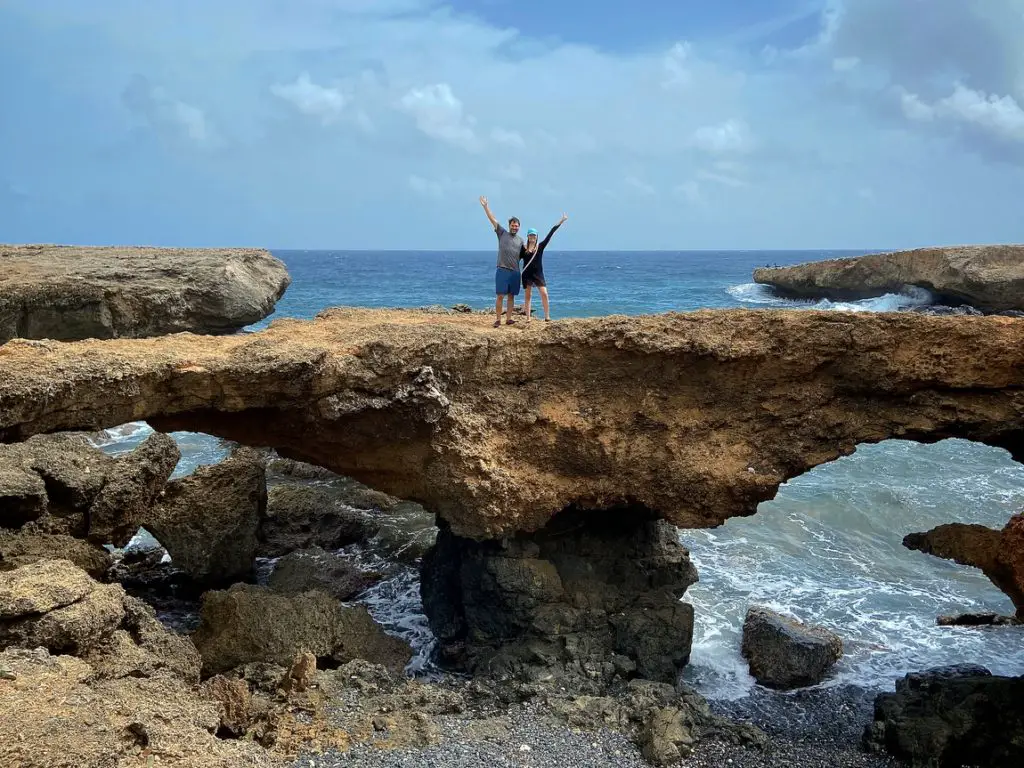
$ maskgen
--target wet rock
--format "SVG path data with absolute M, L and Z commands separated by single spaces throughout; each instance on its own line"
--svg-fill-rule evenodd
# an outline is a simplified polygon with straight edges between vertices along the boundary
M 278 561 L 269 579 L 268 587 L 283 594 L 295 595 L 312 590 L 318 590 L 342 601 L 350 600 L 379 579 L 378 575 L 362 571 L 354 564 L 338 554 L 326 552 L 318 547 L 289 554 Z
M 1002 591 L 1012 600 L 1017 610 L 1017 618 L 1024 618 L 1024 514 L 1018 514 L 1011 517 L 1002 530 L 991 529 L 981 525 L 956 523 L 941 525 L 927 532 L 907 534 L 902 542 L 905 547 L 963 564 L 977 567 Z
M 43 560 L 61 559 L 69 561 L 96 579 L 102 578 L 113 564 L 113 560 L 104 548 L 86 541 L 65 535 L 35 534 L 21 531 L 11 532 L 0 531 L 0 569 L 14 568 Z
M 985 668 L 972 665 L 961 665 L 907 675 L 896 683 L 895 693 L 882 694 L 876 699 L 874 721 L 865 729 L 864 746 L 871 751 L 888 753 L 915 763 L 933 765 L 939 768 L 957 768 L 963 765 L 982 765 L 994 768 L 1018 766 L 1024 763 L 1024 677 L 993 677 Z
M 250 576 L 255 562 L 258 526 L 267 506 L 264 461 L 255 451 L 242 448 L 218 464 L 200 467 L 191 475 L 168 483 L 146 526 L 167 550 L 175 566 L 183 571 L 197 584 L 216 586 L 226 585 Z
M 168 435 L 157 432 L 152 434 L 134 451 L 117 459 L 107 473 L 105 483 L 89 509 L 88 539 L 98 544 L 112 544 L 117 547 L 125 547 L 141 526 L 147 525 L 150 512 L 181 456 L 174 440 Z
M 818 684 L 843 654 L 842 638 L 825 629 L 804 624 L 762 607 L 749 608 L 744 622 L 742 652 L 749 664 L 751 674 L 760 684 L 774 688 L 788 689 Z
M 370 547 L 389 558 L 411 563 L 419 561 L 436 542 L 438 530 L 435 524 L 435 516 L 424 509 L 421 505 L 405 500 L 397 503 L 378 519 L 379 528 L 369 543 Z
M 1021 620 L 1015 617 L 991 613 L 967 613 L 955 615 L 942 615 L 937 618 L 937 626 L 966 626 L 970 627 L 983 626 L 1016 626 L 1022 624 Z
M 693 621 L 692 607 L 678 602 L 688 586 L 696 581 L 696 572 L 673 527 L 654 519 L 641 508 L 626 514 L 621 509 L 604 512 L 566 511 L 540 532 L 500 541 L 477 542 L 458 537 L 442 526 L 436 546 L 424 558 L 421 587 L 424 608 L 439 643 L 441 659 L 450 665 L 523 679 L 557 679 L 569 687 L 600 688 L 616 678 L 644 677 L 673 683 L 689 658 Z
M 344 608 L 336 600 L 321 592 L 309 592 L 294 596 L 283 596 L 263 587 L 238 584 L 225 591 L 210 591 L 204 595 L 200 618 L 202 624 L 192 637 L 203 659 L 203 675 L 210 676 L 252 662 L 262 662 L 288 666 L 299 652 L 308 651 L 326 663 L 337 663 L 359 658 L 395 667 L 400 661 L 402 668 L 412 655 L 408 645 L 385 634 L 362 607 Z
M 315 547 L 331 551 L 367 539 L 376 532 L 376 527 L 368 516 L 347 504 L 332 487 L 303 485 L 278 485 L 269 489 L 267 511 L 259 527 L 259 555 L 265 557 L 279 557 L 293 551 Z

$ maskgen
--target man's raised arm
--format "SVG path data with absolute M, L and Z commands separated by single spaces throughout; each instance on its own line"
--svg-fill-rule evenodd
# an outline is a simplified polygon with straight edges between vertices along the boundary
M 497 230 L 498 224 L 497 220 L 489 208 L 488 199 L 484 196 L 480 196 L 479 201 L 484 210 L 485 213 L 492 226 Z

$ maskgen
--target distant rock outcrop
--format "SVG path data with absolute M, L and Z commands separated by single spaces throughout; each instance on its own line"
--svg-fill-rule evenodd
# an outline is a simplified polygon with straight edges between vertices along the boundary
M 888 293 L 899 293 L 910 285 L 928 290 L 942 303 L 969 305 L 986 312 L 1024 311 L 1024 245 L 993 245 L 926 248 L 814 262 L 787 267 L 759 268 L 753 272 L 754 282 L 773 286 L 782 295 L 794 298 L 827 299 L 848 301 L 876 297 Z
M 205 334 L 232 333 L 269 315 L 291 281 L 283 263 L 263 249 L 201 249 L 32 245 L 0 245 L 0 344 L 12 338 L 70 340 L 97 338 L 147 337 L 184 331 Z

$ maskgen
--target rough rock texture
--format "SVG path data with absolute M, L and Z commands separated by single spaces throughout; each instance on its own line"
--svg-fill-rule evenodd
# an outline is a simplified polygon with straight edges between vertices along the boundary
M 367 539 L 376 532 L 376 527 L 364 512 L 350 506 L 345 499 L 340 498 L 333 487 L 285 484 L 277 485 L 269 489 L 266 515 L 259 524 L 259 554 L 264 557 L 278 557 L 296 550 L 318 547 L 327 550 L 332 550 Z
M 200 627 L 192 637 L 202 657 L 204 676 L 221 673 L 251 662 L 264 662 L 287 666 L 302 651 L 312 652 L 318 659 L 336 663 L 359 658 L 381 664 L 400 673 L 411 658 L 411 650 L 405 642 L 385 634 L 362 607 L 343 608 L 336 600 L 321 592 L 309 592 L 294 596 L 286 596 L 252 585 L 237 584 L 228 590 L 207 592 L 203 597 Z
M 0 245 L 0 344 L 12 338 L 69 340 L 156 336 L 177 332 L 230 333 L 270 315 L 291 281 L 282 262 L 263 249 L 185 249 L 122 247 L 80 247 L 45 245 Z
M 180 457 L 180 453 L 173 439 L 163 434 L 153 434 L 132 452 L 115 459 L 92 446 L 84 435 L 78 434 L 37 435 L 24 442 L 0 446 L 0 529 L 19 529 L 22 535 L 67 536 L 88 539 L 95 544 L 125 545 L 149 513 Z M 48 539 L 22 540 L 21 545 L 31 549 Z M 66 540 L 50 538 L 54 545 L 70 551 Z M 79 547 L 76 559 L 85 554 Z
M 254 568 L 257 546 L 257 530 L 268 506 L 264 462 L 255 450 L 242 448 L 220 463 L 198 467 L 192 475 L 169 482 L 155 507 L 145 521 L 145 526 L 167 550 L 175 566 L 180 568 L 198 584 L 217 586 L 228 585 L 249 576 Z
M 824 628 L 807 625 L 760 606 L 755 606 L 748 609 L 743 628 L 742 653 L 748 661 L 751 675 L 761 684 L 771 688 L 790 689 L 819 683 L 842 655 L 843 645 L 840 637 Z
M 221 718 L 219 703 L 198 697 L 187 683 L 167 673 L 146 677 L 127 676 L 121 679 L 95 679 L 94 670 L 86 661 L 70 656 L 51 656 L 42 649 L 28 650 L 8 649 L 0 654 L 0 667 L 7 672 L 0 680 L 0 722 L 7 737 L 0 739 L 0 765 L 22 768 L 82 768 L 86 766 L 156 765 L 177 768 L 236 768 L 241 765 L 257 767 L 281 765 L 260 748 L 247 742 L 218 740 L 214 735 Z
M 981 569 L 994 585 L 1009 596 L 1017 610 L 1017 618 L 1024 619 L 1024 513 L 1012 516 L 1001 532 L 981 525 L 956 523 L 941 525 L 927 532 L 908 534 L 902 542 L 905 547 Z
M 754 282 L 771 285 L 785 295 L 800 298 L 827 298 L 835 300 L 854 300 L 901 292 L 907 285 L 928 289 L 944 303 L 967 304 L 985 311 L 1024 311 L 1024 245 L 994 245 L 927 248 L 808 263 L 794 266 L 756 269 L 753 275 Z
M 294 552 L 280 559 L 275 566 L 267 584 L 270 588 L 280 593 L 294 595 L 313 590 L 321 591 L 339 600 L 348 601 L 379 579 L 372 573 L 363 571 L 342 556 L 316 548 Z
M 971 765 L 999 768 L 1024 765 L 1024 678 L 993 677 L 986 669 L 971 665 L 937 669 L 908 675 L 897 682 L 895 693 L 882 694 L 876 699 L 874 722 L 867 727 L 864 738 L 866 748 L 877 752 L 885 751 L 917 764 L 949 768 Z
M 688 586 L 697 581 L 696 571 L 674 528 L 641 509 L 601 512 L 566 511 L 540 532 L 499 541 L 480 542 L 456 536 L 443 526 L 436 545 L 424 558 L 421 587 L 423 602 L 443 660 L 452 665 L 525 679 L 549 679 L 553 674 L 571 681 L 573 689 L 590 684 L 600 690 L 615 678 L 641 677 L 673 684 L 689 658 L 693 627 L 693 607 L 679 601 Z
M 35 534 L 18 531 L 9 532 L 0 529 L 0 571 L 43 560 L 56 559 L 68 560 L 94 578 L 99 579 L 108 571 L 112 564 L 113 560 L 104 548 L 86 541 L 65 535 Z
M 419 501 L 462 535 L 484 540 L 539 529 L 565 507 L 609 508 L 618 504 L 643 504 L 679 527 L 708 527 L 735 515 L 750 515 L 787 480 L 854 450 L 857 444 L 895 438 L 931 441 L 957 436 L 1005 448 L 1024 459 L 1024 320 L 1001 317 L 935 317 L 919 315 L 737 310 L 569 320 L 522 328 L 492 328 L 484 316 L 336 308 L 314 321 L 280 320 L 261 333 L 219 337 L 171 336 L 158 339 L 58 343 L 12 341 L 0 347 L 0 440 L 11 441 L 58 429 L 97 429 L 146 418 L 155 428 L 203 431 L 328 467 L 397 497 Z

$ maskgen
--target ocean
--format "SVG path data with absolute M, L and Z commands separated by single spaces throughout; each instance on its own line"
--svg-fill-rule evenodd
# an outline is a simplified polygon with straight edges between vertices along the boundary
M 845 655 L 824 687 L 849 684 L 890 690 L 893 680 L 909 672 L 944 664 L 976 661 L 998 674 L 1024 674 L 1024 628 L 941 628 L 934 625 L 937 614 L 967 612 L 1013 613 L 1013 604 L 978 571 L 902 548 L 903 535 L 953 521 L 1001 527 L 1012 514 L 1024 508 L 1024 469 L 1004 451 L 956 439 L 927 445 L 894 440 L 860 447 L 855 453 L 791 480 L 751 518 L 734 519 L 717 529 L 679 532 L 697 567 L 701 581 L 686 592 L 697 611 L 693 651 L 684 679 L 711 699 L 738 700 L 754 687 L 738 650 L 746 606 L 758 603 L 834 630 L 845 639 Z M 551 252 L 544 254 L 554 319 L 612 314 L 630 315 L 709 308 L 810 308 L 868 312 L 908 310 L 931 302 L 925 291 L 855 302 L 796 302 L 779 299 L 750 281 L 753 268 L 854 255 L 864 251 Z M 310 318 L 330 306 L 411 307 L 465 303 L 475 308 L 493 308 L 494 252 L 274 251 L 287 265 L 294 281 L 272 316 L 248 329 L 257 330 L 278 317 Z M 410 639 L 419 649 L 415 670 L 428 670 L 429 633 L 420 610 L 415 575 L 406 574 L 373 590 L 365 602 L 386 627 Z M 227 450 L 217 439 L 202 435 L 176 433 L 183 455 L 176 476 L 221 459 Z M 131 449 L 149 430 L 135 423 L 110 430 L 103 446 L 113 454 Z

